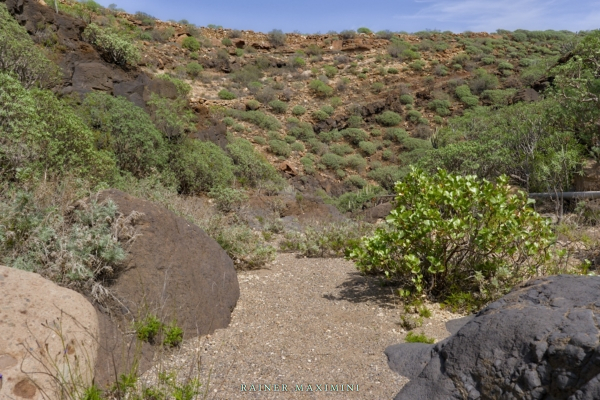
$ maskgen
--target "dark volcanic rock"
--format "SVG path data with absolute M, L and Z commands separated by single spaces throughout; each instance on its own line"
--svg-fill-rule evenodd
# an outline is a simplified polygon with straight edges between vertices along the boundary
M 113 281 L 106 283 L 116 300 L 110 318 L 100 314 L 101 343 L 96 372 L 96 382 L 104 383 L 114 377 L 113 364 L 114 358 L 133 358 L 128 343 L 133 339 L 118 332 L 130 331 L 131 319 L 136 320 L 150 313 L 156 315 L 167 324 L 175 320 L 184 332 L 184 337 L 189 338 L 214 332 L 214 330 L 227 327 L 240 294 L 236 271 L 232 261 L 223 249 L 201 229 L 165 208 L 131 196 L 117 190 L 112 189 L 100 193 L 99 201 L 110 198 L 118 205 L 119 212 L 127 216 L 134 210 L 143 214 L 136 223 L 138 236 L 129 249 L 124 268 Z M 147 347 L 143 351 L 151 354 L 154 350 Z M 142 370 L 148 365 L 140 365 Z M 145 357 L 143 361 L 152 357 Z
M 600 315 L 600 277 L 561 275 L 533 280 L 493 303 L 479 313 L 453 336 L 435 345 L 431 351 L 432 358 L 418 376 L 406 385 L 396 396 L 396 400 L 431 399 L 546 399 L 592 400 L 600 398 L 600 331 L 598 327 Z M 390 357 L 390 365 L 403 372 L 403 362 Z M 417 349 L 408 353 L 413 360 L 424 353 Z M 395 357 L 401 356 L 392 346 L 387 352 Z

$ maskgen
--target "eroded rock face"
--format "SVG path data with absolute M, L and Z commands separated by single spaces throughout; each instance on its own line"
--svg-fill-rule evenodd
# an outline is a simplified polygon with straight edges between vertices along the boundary
M 600 277 L 562 275 L 533 280 L 485 308 L 449 338 L 431 347 L 429 351 L 431 358 L 422 371 L 396 395 L 396 400 L 422 399 L 546 399 L 592 400 L 600 398 L 600 285 Z M 389 366 L 401 373 L 394 365 L 397 360 Z M 417 358 L 422 357 L 423 352 L 417 352 Z
M 51 375 L 55 377 L 70 368 L 77 383 L 83 386 L 91 385 L 97 354 L 98 344 L 98 320 L 93 306 L 80 294 L 69 289 L 61 287 L 35 273 L 0 266 L 0 297 L 2 304 L 0 308 L 0 372 L 3 376 L 0 388 L 0 399 L 33 399 L 60 398 L 56 382 Z M 64 379 L 69 380 L 69 375 L 65 374 Z
M 174 321 L 184 330 L 184 339 L 215 332 L 214 330 L 227 327 L 240 294 L 236 271 L 232 261 L 223 249 L 200 228 L 161 206 L 134 197 L 114 189 L 110 189 L 99 194 L 99 202 L 111 198 L 117 204 L 119 212 L 129 215 L 134 211 L 144 214 L 136 221 L 137 237 L 129 249 L 123 271 L 111 282 L 105 283 L 117 301 L 114 308 L 110 310 L 111 318 L 104 312 L 100 313 L 100 327 L 103 332 L 96 379 L 102 385 L 114 378 L 115 362 L 120 371 L 126 370 L 128 362 L 137 356 L 130 352 L 135 341 L 134 335 L 124 335 L 120 332 L 131 332 L 131 321 L 142 319 L 149 314 L 155 314 L 165 325 Z M 151 365 L 154 349 L 147 345 L 138 356 L 142 372 Z

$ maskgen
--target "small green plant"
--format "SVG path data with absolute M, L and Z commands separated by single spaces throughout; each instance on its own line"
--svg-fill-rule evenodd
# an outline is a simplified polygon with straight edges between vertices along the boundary
M 286 158 L 290 156 L 291 152 L 290 146 L 284 141 L 276 139 L 269 141 L 270 150 L 273 154 L 284 157 Z
M 317 110 L 313 112 L 312 115 L 315 119 L 319 121 L 323 121 L 329 118 L 329 114 L 322 110 Z
M 282 101 L 278 100 L 274 100 L 270 102 L 269 101 L 269 105 L 273 111 L 274 112 L 278 114 L 284 114 L 287 110 L 288 104 Z
M 162 324 L 156 315 L 150 314 L 142 320 L 135 323 L 134 328 L 137 334 L 138 339 L 145 342 L 153 343 L 159 334 L 162 328 Z
M 197 78 L 201 73 L 203 71 L 203 67 L 197 62 L 192 62 L 188 64 L 187 63 L 186 70 L 187 74 L 192 78 Z
M 427 337 L 425 334 L 417 334 L 411 331 L 406 335 L 405 340 L 408 343 L 422 343 L 431 344 L 435 343 L 435 339 Z
M 313 92 L 316 96 L 323 97 L 330 97 L 333 93 L 334 89 L 323 82 L 323 81 L 317 79 L 315 80 L 310 81 L 309 86 L 309 87 Z
M 268 39 L 271 44 L 275 47 L 280 47 L 284 45 L 286 41 L 286 36 L 281 30 L 277 29 L 272 29 L 268 34 Z
M 410 331 L 417 328 L 422 326 L 423 324 L 423 318 L 421 317 L 410 316 L 402 315 L 401 318 L 400 322 L 400 326 L 409 331 Z
M 257 101 L 253 99 L 252 100 L 248 100 L 246 103 L 246 109 L 251 110 L 258 110 L 260 107 L 260 102 Z
M 178 347 L 181 343 L 183 339 L 183 330 L 177 325 L 175 321 L 163 328 L 164 332 L 163 345 L 170 347 Z
M 426 307 L 425 305 L 418 309 L 418 315 L 424 318 L 429 318 L 433 315 L 432 314 L 431 310 Z
M 223 44 L 225 46 L 232 46 L 233 44 L 230 38 L 226 37 L 221 40 L 221 44 Z
M 187 49 L 192 52 L 196 52 L 200 49 L 201 45 L 200 44 L 196 38 L 192 36 L 187 36 L 182 42 L 182 48 Z
M 408 94 L 404 94 L 400 96 L 400 102 L 403 104 L 413 104 L 414 102 L 414 100 L 412 96 Z
M 222 90 L 218 92 L 218 97 L 223 100 L 232 100 L 237 98 L 237 96 L 233 93 L 225 89 L 222 89 Z
M 292 110 L 292 114 L 298 116 L 304 115 L 306 112 L 306 108 L 300 105 L 295 105 Z
M 377 116 L 376 119 L 379 124 L 389 127 L 398 125 L 401 121 L 402 119 L 400 115 L 392 111 L 388 110 Z
M 374 93 L 379 93 L 384 89 L 385 85 L 381 82 L 374 82 L 371 86 L 371 91 Z

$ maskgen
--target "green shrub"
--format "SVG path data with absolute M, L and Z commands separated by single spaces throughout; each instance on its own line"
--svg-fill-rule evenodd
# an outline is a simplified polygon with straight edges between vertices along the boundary
M 487 90 L 481 93 L 482 98 L 490 101 L 493 105 L 500 106 L 504 106 L 508 105 L 513 97 L 517 93 L 517 89 L 506 89 L 502 90 Z
M 233 162 L 234 166 L 234 173 L 240 183 L 254 187 L 258 186 L 261 182 L 271 181 L 275 183 L 279 183 L 281 179 L 273 166 L 259 153 L 255 150 L 253 145 L 245 139 L 237 138 L 230 143 L 226 147 Z
M 415 333 L 411 331 L 406 335 L 405 340 L 408 343 L 422 343 L 431 344 L 435 343 L 435 339 L 433 338 L 429 338 L 424 334 L 415 334 Z
M 246 103 L 246 108 L 249 110 L 256 110 L 260 108 L 260 103 L 257 101 L 253 99 L 252 100 L 248 100 Z
M 196 52 L 200 49 L 201 45 L 200 44 L 196 38 L 192 36 L 187 36 L 182 42 L 182 48 L 187 49 L 192 52 Z
M 329 116 L 333 115 L 335 111 L 335 110 L 332 106 L 328 105 L 325 105 L 321 107 L 321 111 L 325 112 Z
M 333 93 L 333 88 L 329 86 L 320 80 L 316 79 L 318 80 L 313 80 L 309 82 L 309 87 L 313 92 L 316 95 L 320 97 L 330 97 Z
M 177 92 L 179 96 L 184 97 L 189 94 L 191 90 L 191 86 L 182 80 L 174 77 L 167 73 L 163 74 L 155 75 L 155 79 L 161 79 L 170 82 L 175 85 Z
M 332 78 L 334 78 L 338 71 L 337 67 L 329 65 L 325 65 L 323 68 L 326 76 L 331 79 Z
M 527 199 L 523 194 L 513 195 L 509 194 L 508 179 L 504 176 L 500 177 L 496 184 L 470 176 L 451 175 L 440 169 L 434 176 L 418 170 L 412 170 L 409 175 L 395 186 L 397 207 L 388 218 L 388 224 L 353 249 L 350 255 L 362 272 L 382 273 L 401 282 L 401 293 L 405 296 L 426 294 L 432 298 L 443 299 L 454 293 L 464 292 L 473 293 L 481 305 L 496 299 L 508 292 L 513 286 L 541 272 L 551 258 L 549 248 L 555 239 L 549 223 L 529 207 Z
M 223 100 L 232 100 L 237 98 L 237 96 L 233 93 L 225 89 L 222 89 L 222 90 L 218 92 L 218 97 Z
M 291 153 L 291 150 L 288 144 L 284 141 L 276 139 L 269 141 L 270 150 L 273 154 L 284 157 L 289 157 Z
M 284 114 L 287 110 L 288 104 L 282 101 L 278 100 L 274 100 L 270 102 L 269 101 L 269 105 L 273 111 L 274 112 L 280 114 Z
M 25 88 L 30 88 L 36 85 L 43 87 L 51 87 L 60 81 L 60 69 L 46 57 L 46 55 L 36 46 L 24 27 L 21 26 L 9 13 L 4 3 L 0 5 L 0 72 L 7 72 L 15 74 Z
M 388 166 L 375 168 L 368 172 L 368 177 L 378 183 L 382 187 L 387 190 L 392 190 L 396 182 L 403 178 L 406 174 L 406 172 L 396 166 Z
M 392 67 L 387 70 L 387 72 L 390 74 L 398 74 L 399 72 L 399 70 L 395 68 Z
M 414 122 L 418 122 L 422 117 L 421 113 L 419 111 L 415 110 L 411 110 L 406 113 L 406 119 L 409 121 Z
M 136 332 L 138 339 L 145 342 L 154 343 L 155 338 L 157 337 L 162 329 L 162 324 L 160 320 L 155 315 L 151 314 L 140 321 L 135 321 L 134 328 Z
M 308 157 L 302 157 L 300 160 L 301 164 L 303 165 L 304 171 L 307 174 L 315 174 L 314 161 Z
M 298 116 L 303 115 L 306 113 L 306 109 L 303 106 L 299 105 L 295 105 L 292 110 L 292 114 Z
M 408 134 L 405 129 L 397 128 L 389 128 L 391 129 L 387 129 L 384 138 L 388 140 L 391 140 L 397 143 L 403 143 L 406 138 L 408 138 Z
M 263 129 L 268 130 L 276 130 L 281 128 L 281 124 L 275 117 L 267 115 L 260 111 L 247 111 L 231 110 L 231 109 L 227 111 L 228 115 L 233 117 L 244 121 L 249 122 Z
M 361 209 L 364 205 L 369 203 L 373 198 L 380 194 L 384 194 L 386 192 L 382 188 L 375 186 L 368 185 L 358 191 L 345 193 L 336 199 L 335 204 L 339 211 L 344 213 L 349 212 L 355 212 Z
M 365 179 L 358 175 L 351 175 L 347 177 L 346 182 L 351 185 L 359 189 L 361 189 L 367 186 L 367 182 Z
M 229 186 L 233 180 L 234 176 L 234 167 L 232 161 L 223 150 L 212 142 L 205 142 L 192 139 L 187 139 L 179 146 L 176 149 L 171 160 L 171 167 L 179 183 L 179 190 L 183 193 L 191 194 L 201 192 L 208 192 L 215 188 L 220 187 Z
M 357 29 L 358 34 L 359 33 L 363 33 L 368 34 L 372 33 L 372 32 L 369 28 L 363 27 L 361 27 Z
M 164 334 L 163 345 L 169 347 L 178 347 L 181 343 L 183 339 L 183 329 L 177 326 L 176 322 L 173 322 L 167 326 L 163 326 Z M 190 393 L 192 395 L 197 394 L 196 391 L 185 390 L 186 393 Z M 177 399 L 177 390 L 176 388 L 174 395 Z
M 447 100 L 443 100 L 435 99 L 437 100 L 432 100 L 428 105 L 429 109 L 434 111 L 440 116 L 447 116 L 451 114 L 451 112 L 449 109 L 451 105 L 449 101 Z
M 503 61 L 498 64 L 498 70 L 502 71 L 503 70 L 510 70 L 514 69 L 514 67 L 511 63 L 504 61 Z
M 400 96 L 400 102 L 403 104 L 413 104 L 414 102 L 414 100 L 412 96 L 408 94 L 404 94 Z
M 336 175 L 338 179 L 342 179 L 346 177 L 346 174 L 344 170 L 342 169 L 337 169 L 335 172 Z
M 422 71 L 426 65 L 426 62 L 422 60 L 416 60 L 409 64 L 409 66 L 410 68 L 416 71 Z
M 102 290 L 102 282 L 113 273 L 119 273 L 126 255 L 117 238 L 118 231 L 128 238 L 127 228 L 135 222 L 135 215 L 121 218 L 113 201 L 97 202 L 95 196 L 91 196 L 89 202 L 80 205 L 65 216 L 56 205 L 42 206 L 43 200 L 36 201 L 34 193 L 19 191 L 11 193 L 4 192 L 0 203 L 0 257 L 5 265 L 13 268 L 35 272 L 60 285 L 73 288 L 92 296 L 92 287 L 96 286 Z M 63 193 L 71 185 L 67 183 L 57 187 Z M 101 300 L 101 296 L 95 295 L 97 300 Z
M 349 128 L 358 128 L 360 127 L 365 123 L 360 115 L 353 115 L 348 118 L 347 123 Z
M 314 138 L 315 134 L 313 128 L 311 124 L 306 122 L 295 122 L 293 123 L 288 123 L 288 134 L 292 135 L 301 140 L 305 141 Z
M 345 157 L 343 162 L 345 166 L 353 169 L 358 172 L 363 172 L 366 167 L 367 163 L 367 162 L 361 155 L 357 154 L 353 154 Z
M 381 82 L 374 82 L 371 86 L 371 91 L 374 93 L 379 93 L 384 89 L 385 85 Z
M 184 137 L 185 133 L 193 131 L 196 125 L 196 116 L 188 106 L 188 101 L 180 97 L 173 100 L 160 96 L 156 93 L 152 93 L 147 103 L 153 121 L 156 127 L 168 138 L 175 140 Z
M 344 158 L 340 156 L 332 153 L 325 153 L 321 158 L 321 163 L 322 163 L 328 168 L 332 170 L 336 170 L 345 165 Z
M 203 67 L 197 62 L 192 62 L 188 64 L 187 63 L 186 70 L 187 74 L 192 78 L 196 78 L 200 75 L 203 70 Z
M 340 132 L 341 135 L 351 143 L 357 146 L 360 142 L 368 139 L 368 133 L 361 129 L 355 128 L 348 128 L 341 131 Z
M 168 157 L 168 148 L 161 132 L 156 128 L 148 114 L 141 108 L 121 97 L 116 98 L 102 92 L 93 92 L 88 94 L 82 104 L 81 114 L 88 125 L 98 132 L 98 142 L 101 148 L 106 148 L 114 153 L 118 168 L 140 178 L 162 170 L 166 165 Z
M 231 212 L 237 210 L 244 203 L 248 200 L 248 197 L 244 191 L 232 188 L 226 187 L 221 187 L 219 186 L 214 188 L 209 192 L 209 196 L 215 201 L 215 205 L 218 210 L 225 213 Z
M 221 44 L 223 44 L 225 46 L 232 46 L 233 44 L 230 38 L 226 37 L 221 40 Z
M 349 145 L 345 143 L 340 143 L 342 144 L 335 144 L 331 145 L 329 149 L 333 153 L 337 155 L 342 156 L 352 153 L 354 152 L 353 148 Z
M 398 125 L 401 121 L 402 119 L 400 115 L 392 111 L 384 111 L 384 112 L 376 117 L 377 122 L 382 125 L 385 126 L 391 127 L 392 126 Z
M 296 142 L 291 144 L 290 147 L 292 151 L 302 152 L 305 151 L 305 147 L 303 143 L 298 141 Z
M 362 153 L 367 156 L 371 156 L 377 152 L 377 147 L 374 143 L 366 141 L 362 141 L 359 143 L 359 147 Z
M 342 105 L 343 104 L 341 98 L 339 97 L 333 97 L 330 99 L 330 103 L 331 107 L 336 108 Z
M 392 158 L 394 154 L 392 150 L 388 149 L 387 149 L 382 152 L 382 159 L 387 161 L 388 160 L 392 159 Z
M 85 29 L 82 35 L 84 39 L 93 45 L 105 56 L 111 61 L 119 65 L 128 66 L 136 66 L 141 57 L 140 53 L 135 44 L 123 37 L 119 34 L 108 29 L 100 27 L 94 23 L 90 23 Z
M 329 114 L 322 110 L 317 110 L 312 113 L 313 118 L 314 118 L 319 121 L 323 121 L 329 118 Z
M 284 138 L 284 140 L 289 144 L 291 144 L 295 142 L 296 140 L 297 139 L 293 136 L 289 135 Z

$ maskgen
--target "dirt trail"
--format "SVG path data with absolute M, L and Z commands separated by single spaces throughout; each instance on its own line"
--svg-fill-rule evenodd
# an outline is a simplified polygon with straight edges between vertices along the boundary
M 360 276 L 352 263 L 341 259 L 314 259 L 298 258 L 291 254 L 282 254 L 266 269 L 238 273 L 241 294 L 229 328 L 216 331 L 212 336 L 187 341 L 179 353 L 162 363 L 168 369 L 177 368 L 185 373 L 200 355 L 201 375 L 204 383 L 210 378 L 208 399 L 280 398 L 286 399 L 331 397 L 361 399 L 391 399 L 408 380 L 392 372 L 388 367 L 384 350 L 387 346 L 401 342 L 406 334 L 399 324 L 402 307 L 396 304 L 390 287 L 381 286 L 378 279 Z M 424 326 L 416 330 L 439 341 L 449 335 L 444 326 L 445 321 L 459 316 L 433 307 L 433 317 L 426 320 Z M 338 385 L 338 392 L 332 391 L 331 384 Z M 296 390 L 296 385 L 303 385 L 303 391 Z M 355 391 L 349 393 L 347 385 L 351 385 Z M 264 385 L 270 385 L 271 392 L 265 390 Z M 282 392 L 283 385 L 287 385 L 287 392 Z M 242 385 L 246 385 L 246 392 L 242 391 Z M 339 390 L 343 383 L 345 392 Z

